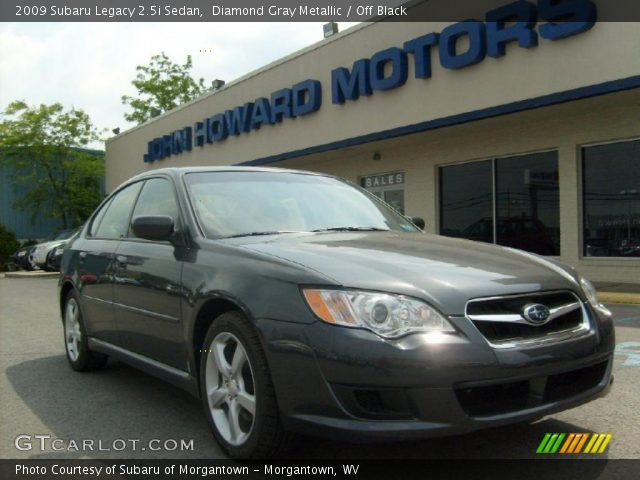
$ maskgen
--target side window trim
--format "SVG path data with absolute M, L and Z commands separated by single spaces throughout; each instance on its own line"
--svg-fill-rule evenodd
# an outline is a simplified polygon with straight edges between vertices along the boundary
M 92 218 L 86 233 L 85 238 L 91 239 L 95 238 L 93 231 L 97 231 L 110 205 L 114 195 L 110 195 L 106 200 L 101 206 Z M 96 225 L 96 220 L 99 220 Z
M 133 182 L 129 183 L 123 186 L 116 191 L 112 193 L 110 197 L 105 205 L 105 216 L 109 207 L 110 208 L 114 198 L 121 192 L 130 187 L 138 183 L 142 184 L 138 191 L 132 204 L 132 209 L 129 211 L 128 222 L 129 227 L 130 225 L 134 208 L 137 203 L 138 198 L 147 179 L 146 178 Z M 107 237 L 89 236 L 90 239 L 100 240 L 104 240 L 119 241 L 127 238 L 128 237 L 113 238 Z M 104 219 L 104 215 L 98 226 L 98 230 Z

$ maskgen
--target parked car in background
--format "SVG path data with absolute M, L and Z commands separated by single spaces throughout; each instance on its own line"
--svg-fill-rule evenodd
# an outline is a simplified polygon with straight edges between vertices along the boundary
M 499 217 L 496 221 L 497 244 L 536 253 L 542 255 L 553 255 L 556 250 L 550 230 L 538 219 L 530 217 Z M 467 227 L 460 236 L 475 241 L 492 242 L 493 236 L 493 219 L 488 217 L 479 220 Z
M 587 238 L 585 241 L 585 256 L 590 257 L 606 257 L 611 256 L 612 249 L 611 246 L 611 241 L 607 239 L 594 237 L 595 238 Z
M 56 271 L 60 269 L 61 261 L 64 250 L 66 246 L 66 241 L 65 243 L 54 248 L 49 251 L 47 255 L 46 264 L 46 269 L 50 271 Z
M 33 262 L 40 268 L 47 270 L 52 270 L 47 264 L 47 259 L 49 252 L 61 246 L 63 246 L 72 235 L 77 232 L 77 229 L 72 229 L 70 230 L 65 230 L 51 236 L 47 239 L 36 246 L 33 252 Z
M 35 262 L 33 254 L 37 244 L 26 244 L 14 253 L 12 260 L 19 269 L 30 271 L 37 270 L 39 269 L 38 265 Z
M 640 257 L 640 238 L 625 238 L 617 241 L 614 245 L 613 251 L 615 256 L 626 257 Z
M 606 394 L 611 384 L 615 337 L 611 313 L 601 304 L 591 283 L 563 263 L 515 249 L 428 234 L 366 190 L 333 176 L 280 169 L 236 167 L 155 169 L 125 182 L 103 201 L 77 237 L 64 249 L 58 293 L 67 360 L 77 372 L 103 367 L 111 355 L 198 395 L 216 441 L 233 457 L 264 457 L 276 454 L 292 431 L 342 439 L 395 440 L 464 433 L 493 426 L 530 421 L 577 406 Z M 532 239 L 548 238 L 536 229 Z M 68 395 L 75 402 L 80 387 Z
M 47 255 L 46 264 L 46 269 L 50 271 L 60 271 L 61 261 L 65 249 L 70 242 L 78 235 L 82 228 L 80 227 L 75 230 L 70 238 L 65 241 L 49 251 Z

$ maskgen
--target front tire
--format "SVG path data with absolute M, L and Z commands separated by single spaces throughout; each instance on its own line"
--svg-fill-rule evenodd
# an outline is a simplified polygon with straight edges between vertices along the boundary
M 274 456 L 283 448 L 285 441 L 285 433 L 281 426 L 279 410 L 271 377 L 259 337 L 251 323 L 239 312 L 227 312 L 216 319 L 207 332 L 203 345 L 200 364 L 200 389 L 204 409 L 215 438 L 228 455 L 234 458 L 266 458 Z
M 64 334 L 66 355 L 71 368 L 77 371 L 87 371 L 102 368 L 106 363 L 109 358 L 105 355 L 91 351 L 88 346 L 88 342 L 87 335 L 76 292 L 72 289 L 68 294 L 66 298 L 64 310 Z

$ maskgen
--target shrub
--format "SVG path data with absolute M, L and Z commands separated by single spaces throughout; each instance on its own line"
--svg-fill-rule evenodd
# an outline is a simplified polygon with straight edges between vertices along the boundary
M 0 226 L 0 271 L 4 270 L 5 266 L 8 261 L 10 256 L 20 247 L 20 245 L 16 238 L 14 233 L 1 223 Z

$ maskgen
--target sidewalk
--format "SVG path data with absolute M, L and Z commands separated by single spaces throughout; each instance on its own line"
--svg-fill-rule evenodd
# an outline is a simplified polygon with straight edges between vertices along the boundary
M 640 304 L 640 284 L 619 283 L 607 282 L 593 282 L 598 292 L 598 297 L 601 302 L 606 303 L 615 303 Z

